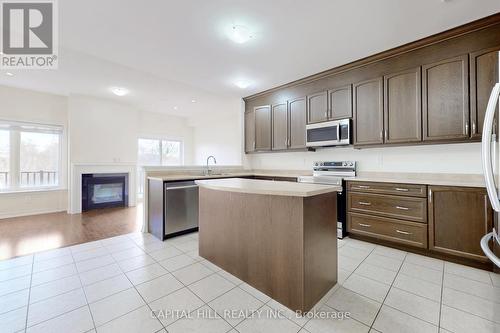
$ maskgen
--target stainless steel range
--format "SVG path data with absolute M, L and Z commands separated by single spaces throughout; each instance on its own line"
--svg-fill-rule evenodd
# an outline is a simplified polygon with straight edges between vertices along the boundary
M 337 234 L 338 238 L 343 238 L 347 235 L 346 206 L 346 188 L 344 178 L 356 176 L 356 161 L 320 161 L 314 162 L 313 169 L 313 176 L 300 176 L 298 179 L 299 182 L 342 186 L 343 190 L 337 194 Z

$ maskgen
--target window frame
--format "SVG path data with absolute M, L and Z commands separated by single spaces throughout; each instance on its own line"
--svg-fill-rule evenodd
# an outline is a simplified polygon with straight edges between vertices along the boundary
M 137 164 L 140 167 L 146 166 L 169 167 L 183 166 L 185 164 L 184 157 L 185 156 L 184 151 L 184 140 L 179 138 L 175 138 L 159 136 L 149 136 L 141 135 L 137 137 L 137 156 L 139 157 L 139 139 L 150 140 L 155 140 L 159 141 L 160 163 L 159 165 L 144 165 L 140 164 L 138 157 Z M 180 142 L 180 163 L 177 165 L 163 165 L 163 141 L 176 142 Z
M 35 192 L 47 190 L 56 190 L 63 189 L 64 185 L 63 173 L 64 173 L 63 167 L 65 134 L 65 127 L 62 125 L 33 122 L 19 121 L 15 121 L 0 119 L 0 123 L 11 127 L 1 128 L 9 132 L 9 182 L 9 186 L 0 189 L 0 193 Z M 59 136 L 58 145 L 57 178 L 57 185 L 51 185 L 21 186 L 21 169 L 20 165 L 21 159 L 21 132 L 46 133 L 51 132 Z M 23 130 L 21 126 L 36 127 L 32 130 Z M 37 130 L 36 128 L 45 128 L 45 130 L 41 129 Z

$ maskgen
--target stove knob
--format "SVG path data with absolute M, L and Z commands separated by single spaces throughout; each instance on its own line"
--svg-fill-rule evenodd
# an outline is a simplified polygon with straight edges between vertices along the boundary
M 344 166 L 347 166 L 347 164 L 348 163 L 344 162 L 343 161 L 342 166 L 346 167 Z
M 314 166 L 318 166 L 319 164 L 320 163 L 316 162 L 315 161 Z
M 353 162 L 349 162 L 349 166 L 353 167 L 352 166 L 355 164 Z

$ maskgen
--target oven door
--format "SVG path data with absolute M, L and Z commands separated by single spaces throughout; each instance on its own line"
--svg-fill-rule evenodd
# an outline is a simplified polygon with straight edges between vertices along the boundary
M 339 144 L 340 132 L 340 126 L 339 121 L 331 121 L 327 122 L 306 125 L 306 135 L 307 139 L 306 144 L 307 147 L 312 147 L 333 146 Z

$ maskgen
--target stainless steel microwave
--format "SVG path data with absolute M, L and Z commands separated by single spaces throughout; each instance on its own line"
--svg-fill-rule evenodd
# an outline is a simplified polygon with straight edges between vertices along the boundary
M 321 147 L 343 145 L 349 145 L 351 142 L 351 123 L 350 119 L 344 119 L 340 120 L 336 120 L 306 125 L 306 147 Z

